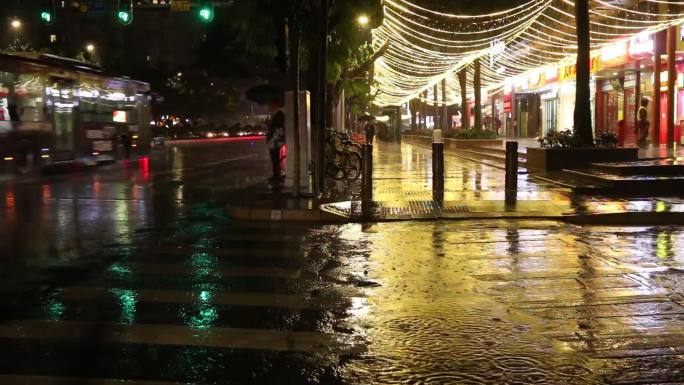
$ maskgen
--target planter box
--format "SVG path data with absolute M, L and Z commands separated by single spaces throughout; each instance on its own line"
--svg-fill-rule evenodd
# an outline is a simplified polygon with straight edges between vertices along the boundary
M 498 147 L 503 148 L 503 139 L 450 139 L 448 138 L 444 140 L 446 145 L 450 149 L 465 149 L 475 147 Z
M 570 169 L 587 168 L 591 163 L 611 162 L 634 161 L 638 161 L 638 148 L 574 148 L 568 149 L 546 148 L 527 148 L 527 168 L 535 170 L 553 170 Z
M 503 139 L 455 139 L 445 138 L 444 141 L 446 149 L 463 149 L 475 147 L 490 147 L 494 146 L 503 147 Z M 403 135 L 402 140 L 408 143 L 430 146 L 432 145 L 432 138 L 427 136 L 407 135 Z
M 402 141 L 406 143 L 418 145 L 423 146 L 431 147 L 432 143 L 432 137 L 413 135 L 402 135 Z

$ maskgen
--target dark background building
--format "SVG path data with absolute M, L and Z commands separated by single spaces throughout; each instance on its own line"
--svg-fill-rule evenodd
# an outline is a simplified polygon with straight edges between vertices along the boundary
M 244 90 L 260 80 L 256 77 L 231 76 L 230 72 L 216 73 L 206 63 L 212 59 L 207 57 L 207 37 L 212 28 L 219 29 L 215 24 L 226 20 L 219 17 L 228 11 L 233 1 L 213 1 L 217 18 L 213 23 L 203 23 L 197 16 L 198 1 L 191 1 L 192 9 L 179 12 L 171 8 L 171 0 L 134 0 L 133 21 L 128 26 L 117 22 L 118 0 L 54 0 L 55 18 L 53 25 L 42 24 L 40 17 L 42 7 L 46 2 L 42 0 L 3 0 L 0 9 L 1 28 L 5 33 L 0 34 L 0 51 L 37 51 L 100 64 L 110 72 L 150 82 L 155 95 L 157 115 L 170 113 L 191 117 L 200 117 L 229 123 L 254 114 L 263 114 L 260 108 L 243 99 Z M 205 52 L 203 60 L 199 60 L 200 52 Z

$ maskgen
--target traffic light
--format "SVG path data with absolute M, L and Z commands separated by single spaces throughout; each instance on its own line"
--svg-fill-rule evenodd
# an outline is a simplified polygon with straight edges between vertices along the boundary
M 198 16 L 201 22 L 205 23 L 209 23 L 213 21 L 214 17 L 214 7 L 211 0 L 202 0 L 198 9 Z
M 40 18 L 42 22 L 47 25 L 53 24 L 55 20 L 55 13 L 54 0 L 43 0 L 42 5 L 40 11 Z
M 133 0 L 119 0 L 117 12 L 117 20 L 123 25 L 128 25 L 132 23 L 133 19 Z

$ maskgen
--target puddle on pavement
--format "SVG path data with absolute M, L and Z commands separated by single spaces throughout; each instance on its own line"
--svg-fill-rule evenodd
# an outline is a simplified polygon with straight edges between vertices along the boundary
M 363 289 L 366 297 L 353 302 L 348 322 L 352 330 L 365 338 L 367 345 L 366 353 L 347 362 L 341 370 L 347 383 L 418 384 L 591 384 L 612 383 L 607 378 L 616 377 L 627 368 L 620 362 L 607 362 L 574 350 L 572 344 L 549 336 L 555 334 L 580 335 L 575 331 L 599 326 L 595 319 L 575 320 L 564 327 L 500 301 L 492 293 L 527 289 L 523 283 L 502 290 L 499 283 L 472 278 L 480 275 L 502 270 L 511 275 L 576 266 L 578 275 L 592 284 L 592 276 L 604 263 L 586 259 L 587 243 L 604 244 L 587 236 L 587 231 L 555 223 L 475 222 L 404 222 L 369 225 L 348 225 L 341 228 L 339 236 L 350 245 L 364 245 L 355 251 L 345 250 L 342 271 L 349 275 L 365 277 L 379 286 Z M 652 230 L 631 238 L 633 243 L 648 242 L 656 259 L 660 249 L 672 250 L 672 246 L 658 247 L 658 240 L 663 232 L 678 245 L 682 234 L 672 236 L 672 230 Z M 591 290 L 570 279 L 580 289 L 547 287 L 552 296 L 558 293 L 572 299 L 571 292 L 577 292 L 580 301 L 594 300 Z M 626 247 L 630 241 L 610 244 L 614 248 Z M 613 331 L 628 331 L 628 326 Z

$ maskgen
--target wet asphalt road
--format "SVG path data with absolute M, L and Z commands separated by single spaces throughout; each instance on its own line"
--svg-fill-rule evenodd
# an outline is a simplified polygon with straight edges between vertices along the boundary
M 167 148 L 137 162 L 109 166 L 84 174 L 6 182 L 0 184 L 0 230 L 3 297 L 0 330 L 0 384 L 312 384 L 647 384 L 684 382 L 684 280 L 684 232 L 679 228 L 578 227 L 555 222 L 525 221 L 446 221 L 340 225 L 239 222 L 226 217 L 221 203 L 232 189 L 264 180 L 268 170 L 263 143 L 249 141 L 216 145 L 201 144 Z

